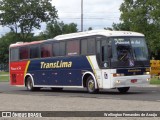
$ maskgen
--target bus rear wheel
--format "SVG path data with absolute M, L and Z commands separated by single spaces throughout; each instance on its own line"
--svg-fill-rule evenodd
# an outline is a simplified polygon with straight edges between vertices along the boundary
M 131 87 L 120 87 L 122 88 L 117 88 L 120 93 L 127 93 L 130 88 Z
M 98 93 L 99 91 L 99 89 L 96 89 L 95 86 L 95 82 L 92 76 L 89 76 L 86 83 L 87 91 L 92 94 Z
M 33 87 L 33 83 L 31 77 L 28 77 L 26 83 L 27 90 L 32 91 L 36 91 L 37 89 L 37 91 L 41 89 L 39 88 L 37 88 Z

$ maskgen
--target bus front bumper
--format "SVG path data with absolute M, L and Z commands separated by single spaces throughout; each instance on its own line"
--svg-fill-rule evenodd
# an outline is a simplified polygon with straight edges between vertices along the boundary
M 149 86 L 150 80 L 150 75 L 138 75 L 140 76 L 136 75 L 138 76 L 125 76 L 117 77 L 113 77 L 113 82 L 111 86 L 113 87 L 111 88 L 126 87 L 130 87 L 135 86 L 140 87 L 145 86 Z

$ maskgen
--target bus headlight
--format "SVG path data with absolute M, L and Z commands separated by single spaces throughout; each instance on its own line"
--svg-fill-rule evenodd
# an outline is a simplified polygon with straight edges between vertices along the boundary
M 114 72 L 113 77 L 117 77 L 124 76 L 124 74 L 121 74 L 115 73 Z
M 116 83 L 119 84 L 122 82 L 119 80 L 117 80 Z
M 150 72 L 145 72 L 142 74 L 146 75 L 150 75 Z

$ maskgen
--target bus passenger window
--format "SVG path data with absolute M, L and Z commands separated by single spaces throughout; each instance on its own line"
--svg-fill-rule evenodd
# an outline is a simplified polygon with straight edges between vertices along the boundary
M 59 47 L 60 48 L 59 55 L 61 56 L 65 56 L 66 52 L 65 46 L 65 42 L 60 42 Z
M 59 56 L 59 50 L 60 52 L 59 44 L 60 43 L 53 43 L 53 56 Z
M 20 59 L 28 59 L 29 57 L 29 52 L 28 47 L 22 47 L 19 49 L 20 53 Z
M 10 53 L 11 53 L 10 57 L 11 61 L 18 61 L 19 59 L 19 49 L 18 48 L 15 48 L 11 49 Z
M 30 49 L 30 58 L 39 58 L 39 46 L 31 46 Z
M 53 56 L 65 56 L 65 52 L 66 54 L 65 49 L 65 42 L 55 42 L 57 43 L 53 43 Z
M 81 54 L 83 55 L 87 55 L 87 39 L 83 39 L 82 41 L 81 39 Z
M 95 38 L 89 38 L 88 41 L 88 52 L 87 50 L 88 54 L 95 54 Z
M 52 55 L 52 45 L 50 44 L 43 44 L 41 47 L 41 57 L 43 58 L 47 57 L 51 57 Z
M 79 55 L 79 50 L 80 52 L 79 45 L 79 40 L 75 40 L 73 41 L 68 41 L 67 44 L 67 55 L 71 56 L 74 55 Z

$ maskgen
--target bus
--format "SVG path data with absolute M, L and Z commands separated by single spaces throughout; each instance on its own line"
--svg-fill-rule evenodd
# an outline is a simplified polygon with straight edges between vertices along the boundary
M 27 42 L 19 42 L 10 45 L 10 80 L 10 84 L 16 86 L 22 86 L 26 87 L 29 91 L 39 90 L 42 88 L 50 87 L 53 90 L 61 90 L 64 88 L 86 88 L 89 93 L 96 93 L 102 89 L 110 89 L 115 88 L 121 93 L 127 93 L 130 87 L 137 87 L 148 86 L 150 79 L 150 63 L 148 49 L 146 44 L 144 35 L 140 33 L 127 31 L 119 31 L 97 30 L 93 30 L 91 31 L 82 32 L 74 33 L 70 34 L 60 35 L 52 39 L 45 40 L 41 41 Z

